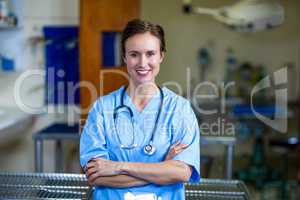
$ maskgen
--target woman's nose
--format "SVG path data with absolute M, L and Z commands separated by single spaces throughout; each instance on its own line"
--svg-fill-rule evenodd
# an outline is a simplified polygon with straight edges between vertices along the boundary
M 145 55 L 141 55 L 139 60 L 139 64 L 141 67 L 145 67 L 146 66 L 148 61 L 147 62 L 147 57 Z

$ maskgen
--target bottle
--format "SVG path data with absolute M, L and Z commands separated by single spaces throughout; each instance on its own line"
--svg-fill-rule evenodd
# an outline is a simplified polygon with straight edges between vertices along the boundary
M 232 48 L 228 48 L 226 52 L 225 65 L 225 74 L 224 81 L 225 85 L 226 85 L 231 82 L 233 82 L 235 81 L 235 77 L 237 69 L 237 60 L 235 56 L 234 52 Z M 227 92 L 227 94 L 225 95 L 231 96 L 235 96 L 236 94 L 236 90 L 233 89 L 235 88 L 230 88 Z
M 2 24 L 6 24 L 6 21 L 8 17 L 9 13 L 8 3 L 7 0 L 0 0 L 0 25 Z
M 2 55 L 0 53 L 0 72 L 2 69 Z

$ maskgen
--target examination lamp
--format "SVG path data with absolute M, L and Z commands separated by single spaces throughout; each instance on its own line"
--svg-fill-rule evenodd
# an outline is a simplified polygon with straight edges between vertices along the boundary
M 193 6 L 191 0 L 183 0 L 183 12 L 186 13 L 205 14 L 213 16 L 217 20 L 221 22 L 229 27 L 233 30 L 243 32 L 253 32 L 260 31 L 273 28 L 281 25 L 284 21 L 284 8 L 278 3 L 273 0 L 242 0 L 230 6 L 226 6 L 219 8 L 209 8 L 199 7 Z

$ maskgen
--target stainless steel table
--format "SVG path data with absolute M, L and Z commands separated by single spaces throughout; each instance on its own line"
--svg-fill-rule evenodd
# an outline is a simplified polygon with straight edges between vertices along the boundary
M 84 175 L 76 174 L 40 173 L 6 173 L 0 172 L 0 199 L 34 199 L 38 200 L 47 199 L 91 199 L 92 195 L 92 189 L 87 185 L 87 181 Z
M 225 145 L 226 149 L 226 178 L 228 179 L 232 179 L 232 174 L 233 158 L 233 154 L 234 146 L 236 142 L 236 138 L 234 137 L 226 137 L 208 136 L 201 136 L 200 139 L 201 145 L 219 144 L 224 145 Z
M 202 178 L 199 183 L 186 183 L 185 186 L 185 194 L 186 200 L 247 200 L 251 199 L 251 196 L 246 186 L 242 181 L 237 180 L 233 180 L 211 179 L 206 179 Z
M 85 175 L 79 174 L 44 173 L 0 173 L 0 199 L 39 199 L 37 200 L 45 199 L 92 199 L 93 188 L 88 186 Z M 187 200 L 247 200 L 251 199 L 247 188 L 242 181 L 234 180 L 206 179 L 202 178 L 200 183 L 185 183 L 185 195 Z

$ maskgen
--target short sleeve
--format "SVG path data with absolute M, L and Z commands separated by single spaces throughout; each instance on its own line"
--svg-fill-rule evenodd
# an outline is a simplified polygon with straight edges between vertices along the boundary
M 104 122 L 102 108 L 102 106 L 99 99 L 93 106 L 91 110 L 90 110 L 82 132 L 80 138 L 80 163 L 82 167 L 86 166 L 86 165 L 91 159 L 99 157 L 102 157 L 106 159 L 109 159 L 104 131 Z
M 177 122 L 175 134 L 173 136 L 172 140 L 172 144 L 178 141 L 182 141 L 180 142 L 189 146 L 179 154 L 174 157 L 173 160 L 178 160 L 183 162 L 187 164 L 192 167 L 192 174 L 190 178 L 189 182 L 200 182 L 200 136 L 198 123 L 195 115 L 189 102 L 187 100 L 179 110 L 177 114 Z

